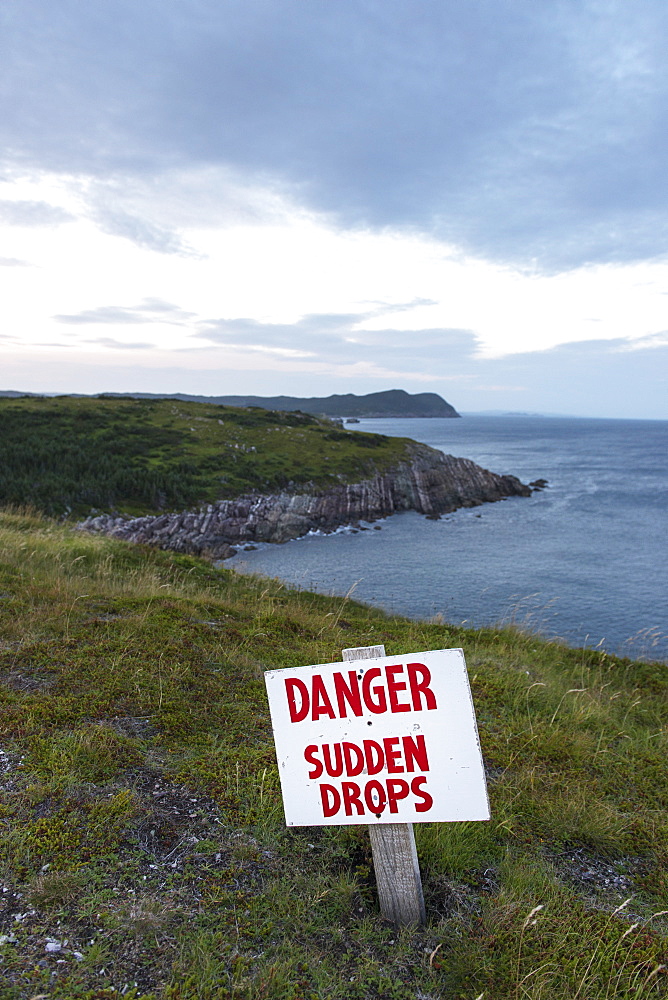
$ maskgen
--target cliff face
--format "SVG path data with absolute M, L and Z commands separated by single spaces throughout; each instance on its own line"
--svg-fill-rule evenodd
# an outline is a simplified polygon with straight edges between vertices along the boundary
M 103 515 L 89 518 L 79 524 L 78 528 L 185 553 L 223 559 L 235 554 L 233 546 L 257 542 L 283 542 L 316 530 L 329 530 L 360 520 L 372 520 L 409 509 L 433 516 L 513 496 L 529 496 L 532 491 L 515 477 L 493 474 L 469 460 L 446 455 L 424 445 L 414 444 L 409 459 L 392 470 L 355 484 L 343 485 L 315 493 L 252 494 L 207 505 L 198 510 L 130 518 Z

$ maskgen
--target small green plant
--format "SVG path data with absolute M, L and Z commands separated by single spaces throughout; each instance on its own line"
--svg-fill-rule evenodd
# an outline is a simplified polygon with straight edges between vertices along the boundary
M 80 894 L 85 883 L 83 875 L 77 871 L 48 871 L 38 876 L 29 886 L 27 897 L 30 903 L 39 909 L 57 908 L 72 903 Z
M 142 763 L 143 755 L 135 742 L 119 735 L 106 726 L 87 726 L 79 730 L 35 739 L 32 746 L 31 763 L 33 772 L 54 789 L 90 782 L 103 782 L 116 774 L 120 767 Z
M 139 937 L 157 939 L 172 926 L 178 915 L 178 911 L 170 900 L 156 896 L 141 896 L 128 903 L 118 916 L 118 925 L 120 930 Z

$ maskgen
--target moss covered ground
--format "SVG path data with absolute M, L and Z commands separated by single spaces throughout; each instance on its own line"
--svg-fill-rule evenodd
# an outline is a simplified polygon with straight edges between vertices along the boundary
M 28 504 L 50 515 L 86 516 L 93 510 L 137 514 L 178 509 L 254 491 L 268 493 L 300 486 L 325 487 L 356 481 L 393 466 L 406 456 L 409 440 L 346 430 L 329 421 L 312 415 L 169 400 L 65 397 L 0 398 L 0 505 Z
M 0 516 L 0 999 L 115 997 L 161 1000 L 365 1000 L 369 999 L 600 1000 L 668 996 L 668 827 L 666 667 L 548 643 L 515 629 L 471 630 L 393 617 L 345 599 L 288 590 L 278 582 L 241 577 L 198 560 L 82 534 L 37 515 L 6 512 Z M 493 818 L 487 823 L 415 825 L 429 922 L 425 928 L 396 930 L 378 912 L 368 836 L 365 827 L 285 829 L 263 679 L 264 669 L 340 660 L 342 647 L 382 643 L 389 653 L 462 646 L 468 663 L 490 791 Z

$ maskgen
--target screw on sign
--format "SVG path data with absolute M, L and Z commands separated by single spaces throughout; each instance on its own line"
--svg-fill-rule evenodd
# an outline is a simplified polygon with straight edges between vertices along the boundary
M 425 923 L 425 910 L 412 825 L 416 822 L 444 822 L 489 819 L 489 806 L 475 717 L 463 652 L 459 649 L 430 651 L 386 657 L 383 645 L 343 650 L 343 662 L 269 671 L 265 674 L 287 826 L 368 824 L 382 913 L 397 924 Z

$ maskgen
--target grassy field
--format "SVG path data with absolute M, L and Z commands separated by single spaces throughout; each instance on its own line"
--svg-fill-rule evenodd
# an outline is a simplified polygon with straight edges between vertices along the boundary
M 137 514 L 184 508 L 253 491 L 268 493 L 301 485 L 324 487 L 358 480 L 391 467 L 407 455 L 408 440 L 345 430 L 311 415 L 166 400 L 59 397 L 0 398 L 0 505 L 29 504 L 47 514 L 85 516 L 93 510 Z
M 0 522 L 0 998 L 152 998 L 156 1000 L 367 1000 L 437 1000 L 606 1000 L 668 996 L 668 876 L 666 667 L 548 643 L 514 629 L 472 631 L 392 617 L 344 599 L 288 590 L 277 582 L 240 577 L 200 561 L 79 533 L 36 515 L 4 512 Z M 368 838 L 365 827 L 285 829 L 263 681 L 264 669 L 339 660 L 342 647 L 380 643 L 393 653 L 462 646 L 467 658 L 491 795 L 491 822 L 415 826 L 428 914 L 426 928 L 397 931 L 378 912 Z

